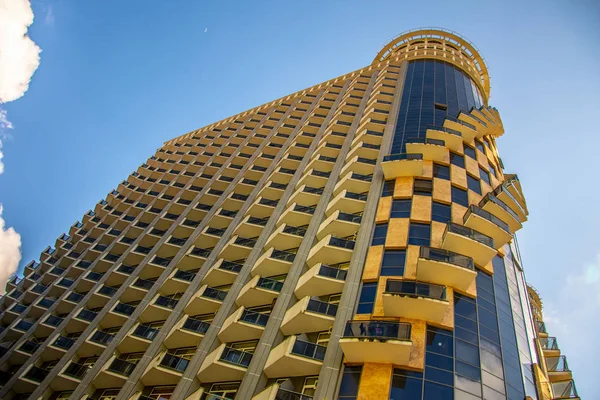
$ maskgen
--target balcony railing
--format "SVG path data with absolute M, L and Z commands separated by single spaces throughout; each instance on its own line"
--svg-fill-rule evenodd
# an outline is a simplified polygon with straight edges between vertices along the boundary
M 109 371 L 128 377 L 135 368 L 136 364 L 117 358 L 116 357 L 108 368 Z
M 61 336 L 59 336 L 53 344 L 53 346 L 67 350 L 70 349 L 75 342 L 76 341 L 72 339 L 67 337 Z
M 543 333 L 547 334 L 547 330 L 544 322 L 540 321 L 536 321 L 536 324 L 537 330 L 539 333 Z
M 412 297 L 416 298 L 421 297 L 446 301 L 446 288 L 443 286 L 433 284 L 411 281 L 389 280 L 386 283 L 386 288 L 385 293 Z
M 268 278 L 262 277 L 258 280 L 257 284 L 257 288 L 260 288 L 273 291 L 280 292 L 282 288 L 284 282 Z
M 442 249 L 433 248 L 422 246 L 420 249 L 420 258 L 446 263 L 461 267 L 466 269 L 473 270 L 475 269 L 473 259 L 469 257 L 455 253 Z
M 289 262 L 293 262 L 296 254 L 283 250 L 273 250 L 273 251 L 270 257 L 276 259 Z
M 540 338 L 539 340 L 542 350 L 559 350 L 558 344 L 556 338 L 554 337 L 549 337 L 545 338 Z
M 97 331 L 91 336 L 90 341 L 100 344 L 104 345 L 108 345 L 114 337 L 113 335 L 102 331 Z
M 313 215 L 315 211 L 315 207 L 309 206 L 304 206 L 296 204 L 293 210 L 297 212 L 300 212 L 308 214 Z
M 222 361 L 243 367 L 247 368 L 252 358 L 253 354 L 230 347 L 225 347 L 222 354 L 221 353 L 220 361 Z
M 236 273 L 240 272 L 243 266 L 243 264 L 238 263 L 224 260 L 220 265 L 219 268 L 220 269 Z
M 549 372 L 570 372 L 567 361 L 566 356 L 562 355 L 558 357 L 547 357 L 546 360 L 546 365 Z
M 57 317 L 59 316 L 50 315 L 43 323 L 47 325 L 56 327 L 62 323 L 63 322 L 63 318 Z
M 494 243 L 493 238 L 466 227 L 453 223 L 448 223 L 446 229 L 449 232 L 455 233 L 472 239 L 489 247 L 494 248 Z
M 301 237 L 305 236 L 306 232 L 306 228 L 302 227 L 297 227 L 288 225 L 287 224 L 283 230 L 284 234 L 285 233 L 297 236 L 301 236 Z
M 490 201 L 502 208 L 505 211 L 518 221 L 520 220 L 516 213 L 507 205 L 501 200 L 496 197 L 493 193 L 489 193 L 483 197 L 480 201 L 479 205 L 482 207 L 489 201 Z
M 135 330 L 134 329 L 133 335 L 141 338 L 149 340 L 153 340 L 157 335 L 159 331 L 159 329 L 144 325 L 138 325 Z
M 169 353 L 166 353 L 160 363 L 161 366 L 180 372 L 184 372 L 189 364 L 189 360 L 185 359 Z
M 339 307 L 335 304 L 333 304 L 314 299 L 311 298 L 307 305 L 307 310 L 313 312 L 320 314 L 331 316 L 335 316 Z
M 323 361 L 327 347 L 325 346 L 317 345 L 317 344 L 296 339 L 291 351 L 291 355 L 292 354 L 316 360 Z
M 29 330 L 33 325 L 32 323 L 27 321 L 22 320 L 14 326 L 17 329 L 25 332 Z
M 252 248 L 255 246 L 257 240 L 250 238 L 237 237 L 234 243 L 241 246 Z
M 454 135 L 460 137 L 462 137 L 462 133 L 459 131 L 452 129 L 434 125 L 429 125 L 428 124 L 427 129 L 430 129 L 440 131 Z
M 423 160 L 423 154 L 413 153 L 396 153 L 398 154 L 393 154 L 387 155 L 383 157 L 383 162 L 395 161 L 404 160 Z
M 155 304 L 166 308 L 173 309 L 174 309 L 178 302 L 178 300 L 176 299 L 164 296 L 160 296 L 156 299 Z
M 342 221 L 346 221 L 360 224 L 362 219 L 361 215 L 350 214 L 342 212 L 340 212 L 337 219 Z
M 349 338 L 369 338 L 381 340 L 394 340 L 409 341 L 411 332 L 411 324 L 409 323 L 386 321 L 367 320 L 363 321 L 347 321 L 343 337 Z
M 45 379 L 49 372 L 49 370 L 44 369 L 34 366 L 32 366 L 27 372 L 24 377 L 30 380 L 37 382 L 41 382 Z
M 106 286 L 102 286 L 98 291 L 98 293 L 103 294 L 109 297 L 112 297 L 117 291 L 117 289 L 112 287 Z
M 74 292 L 73 292 L 69 294 L 69 296 L 65 299 L 71 302 L 78 303 L 84 299 L 82 298 L 86 297 L 82 294 Z
M 29 341 L 25 341 L 19 348 L 19 350 L 25 352 L 29 354 L 32 354 L 39 348 L 40 344 L 36 342 Z
M 268 218 L 249 217 L 247 223 L 261 226 L 265 226 L 268 221 Z
M 182 327 L 183 329 L 191 331 L 202 334 L 206 333 L 210 326 L 210 324 L 204 321 L 199 320 L 192 317 L 188 317 L 184 323 Z
M 251 324 L 262 326 L 266 326 L 269 318 L 269 315 L 246 309 L 245 309 L 241 315 L 240 320 Z
M 196 277 L 196 273 L 194 272 L 189 271 L 177 270 L 174 275 L 174 278 L 190 282 Z
M 138 278 L 133 284 L 133 286 L 139 288 L 143 289 L 148 290 L 153 286 L 155 282 L 150 280 L 146 280 L 141 278 Z
M 500 227 L 501 229 L 510 234 L 511 232 L 509 226 L 505 222 L 501 220 L 497 217 L 490 213 L 474 205 L 470 205 L 468 209 L 463 218 L 463 221 L 465 224 L 471 214 L 474 214 L 491 222 Z
M 333 246 L 347 249 L 352 250 L 354 249 L 355 243 L 354 241 L 335 237 L 331 237 L 331 238 L 328 244 Z
M 287 390 L 282 388 L 278 388 L 278 390 L 275 396 L 275 400 L 313 400 L 313 397 L 299 393 Z
M 202 297 L 204 297 L 214 299 L 219 301 L 223 301 L 225 298 L 228 292 L 217 289 L 208 287 L 203 291 Z
M 63 374 L 69 376 L 73 377 L 80 380 L 85 376 L 90 367 L 73 362 L 71 362 L 68 367 L 64 370 Z
M 118 303 L 113 310 L 116 313 L 122 314 L 128 316 L 132 315 L 135 310 L 135 306 L 127 304 L 122 303 Z
M 318 275 L 338 280 L 344 281 L 347 275 L 347 270 L 336 268 L 326 265 L 321 265 L 318 272 Z
M 20 314 L 24 312 L 28 308 L 24 305 L 16 303 L 10 310 L 10 311 L 16 313 L 16 314 Z

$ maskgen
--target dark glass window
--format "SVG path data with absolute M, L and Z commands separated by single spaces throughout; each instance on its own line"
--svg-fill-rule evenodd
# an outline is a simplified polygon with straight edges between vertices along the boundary
M 433 177 L 448 180 L 450 180 L 450 170 L 448 166 L 433 163 Z
M 373 236 L 372 245 L 384 245 L 385 243 L 387 232 L 388 226 L 387 222 L 386 224 L 377 224 L 375 227 Z
M 494 177 L 498 177 L 497 176 L 496 170 L 494 166 L 490 165 L 490 169 L 489 170 L 490 174 L 494 176 Z
M 428 246 L 430 245 L 431 227 L 429 224 L 415 223 L 414 222 L 410 224 L 409 233 L 408 243 L 415 245 Z
M 431 180 L 416 179 L 414 180 L 413 193 L 415 195 L 430 196 L 432 195 L 433 185 Z
M 462 168 L 465 168 L 465 164 L 464 157 L 461 155 L 456 153 L 450 152 L 450 160 L 451 164 L 455 165 Z
M 389 180 L 391 181 L 385 181 L 383 187 L 383 189 L 381 197 L 386 197 L 393 196 L 395 185 L 395 181 L 393 180 Z
M 410 218 L 411 207 L 412 201 L 409 199 L 395 199 L 392 201 L 391 212 L 390 218 Z
M 426 351 L 429 352 L 439 354 L 450 357 L 453 357 L 453 338 L 450 332 L 445 331 L 438 329 L 428 327 L 426 342 Z
M 467 175 L 467 184 L 469 189 L 481 195 L 481 187 L 479 179 L 475 178 L 468 174 Z
M 357 397 L 360 378 L 362 370 L 362 366 L 345 366 L 339 392 L 339 399 L 344 400 L 355 400 Z
M 485 152 L 484 148 L 483 143 L 479 141 L 475 141 L 476 147 L 479 150 L 484 154 L 485 154 Z
M 359 303 L 357 311 L 358 314 L 368 314 L 373 312 L 373 308 L 375 300 L 377 288 L 377 282 L 371 282 L 369 283 L 363 283 L 359 300 Z
M 422 374 L 414 372 L 396 369 L 394 371 L 389 399 L 400 400 L 408 400 L 421 399 L 422 393 L 422 384 L 423 386 Z
M 464 145 L 464 154 L 469 157 L 476 160 L 476 154 L 475 149 L 470 146 L 466 145 Z
M 489 173 L 485 170 L 483 168 L 479 167 L 480 178 L 486 183 L 491 186 L 490 178 Z
M 380 276 L 403 276 L 404 272 L 404 268 L 406 259 L 406 250 L 386 250 L 384 253 L 382 262 Z
M 454 389 L 451 387 L 434 383 L 433 382 L 425 381 L 424 386 L 424 399 L 449 400 L 453 400 Z M 452 376 L 452 374 L 445 372 L 445 374 Z M 448 384 L 453 385 L 453 380 Z
M 454 186 L 452 186 L 451 191 L 451 196 L 452 202 L 468 207 L 468 198 L 467 191 L 466 191 Z
M 451 221 L 451 206 L 441 203 L 433 201 L 432 204 L 432 220 L 439 222 L 446 223 Z

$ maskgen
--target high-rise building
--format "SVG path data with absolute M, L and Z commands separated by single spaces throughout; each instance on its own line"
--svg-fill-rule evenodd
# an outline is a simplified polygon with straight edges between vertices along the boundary
M 451 31 L 429 29 L 408 32 L 391 41 L 368 66 L 255 108 L 168 141 L 161 148 L 40 256 L 25 267 L 23 279 L 11 279 L 1 305 L 0 399 L 174 399 L 305 400 L 316 399 L 457 399 L 560 399 L 577 397 L 566 362 L 542 327 L 540 305 L 530 303 L 515 235 L 528 215 L 518 176 L 505 172 L 495 144 L 504 131 L 498 111 L 489 105 L 490 83 L 486 65 L 476 47 Z

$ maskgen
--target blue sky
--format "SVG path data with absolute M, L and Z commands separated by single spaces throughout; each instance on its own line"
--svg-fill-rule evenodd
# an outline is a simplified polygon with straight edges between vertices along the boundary
M 36 19 L 29 29 L 29 35 L 42 50 L 41 61 L 23 98 L 1 105 L 13 126 L 2 140 L 4 172 L 0 177 L 0 197 L 6 229 L 12 226 L 21 236 L 22 268 L 99 201 L 166 140 L 247 109 L 369 64 L 383 45 L 399 32 L 423 26 L 440 26 L 460 33 L 475 43 L 485 57 L 491 75 L 492 93 L 490 104 L 500 109 L 506 132 L 498 144 L 507 172 L 517 172 L 521 180 L 531 215 L 518 237 L 528 281 L 541 292 L 550 331 L 556 335 L 574 373 L 581 396 L 589 399 L 600 395 L 595 383 L 598 348 L 591 340 L 600 330 L 600 214 L 597 205 L 600 194 L 596 160 L 600 145 L 600 129 L 593 118 L 599 114 L 600 70 L 600 5 L 594 1 L 443 2 L 273 1 L 35 1 L 31 4 Z

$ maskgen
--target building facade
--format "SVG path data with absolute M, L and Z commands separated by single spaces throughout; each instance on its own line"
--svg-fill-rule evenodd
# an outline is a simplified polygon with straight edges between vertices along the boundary
M 486 65 L 472 44 L 451 32 L 430 28 L 402 34 L 387 45 L 368 66 L 170 140 L 40 256 L 40 260 L 26 265 L 23 278 L 12 278 L 2 299 L 0 319 L 0 399 L 238 399 L 242 400 L 377 399 L 534 399 L 577 398 L 566 363 L 554 362 L 555 351 L 530 300 L 514 235 L 527 218 L 527 208 L 517 175 L 506 173 L 495 144 L 504 131 L 498 111 L 488 105 L 490 86 Z

